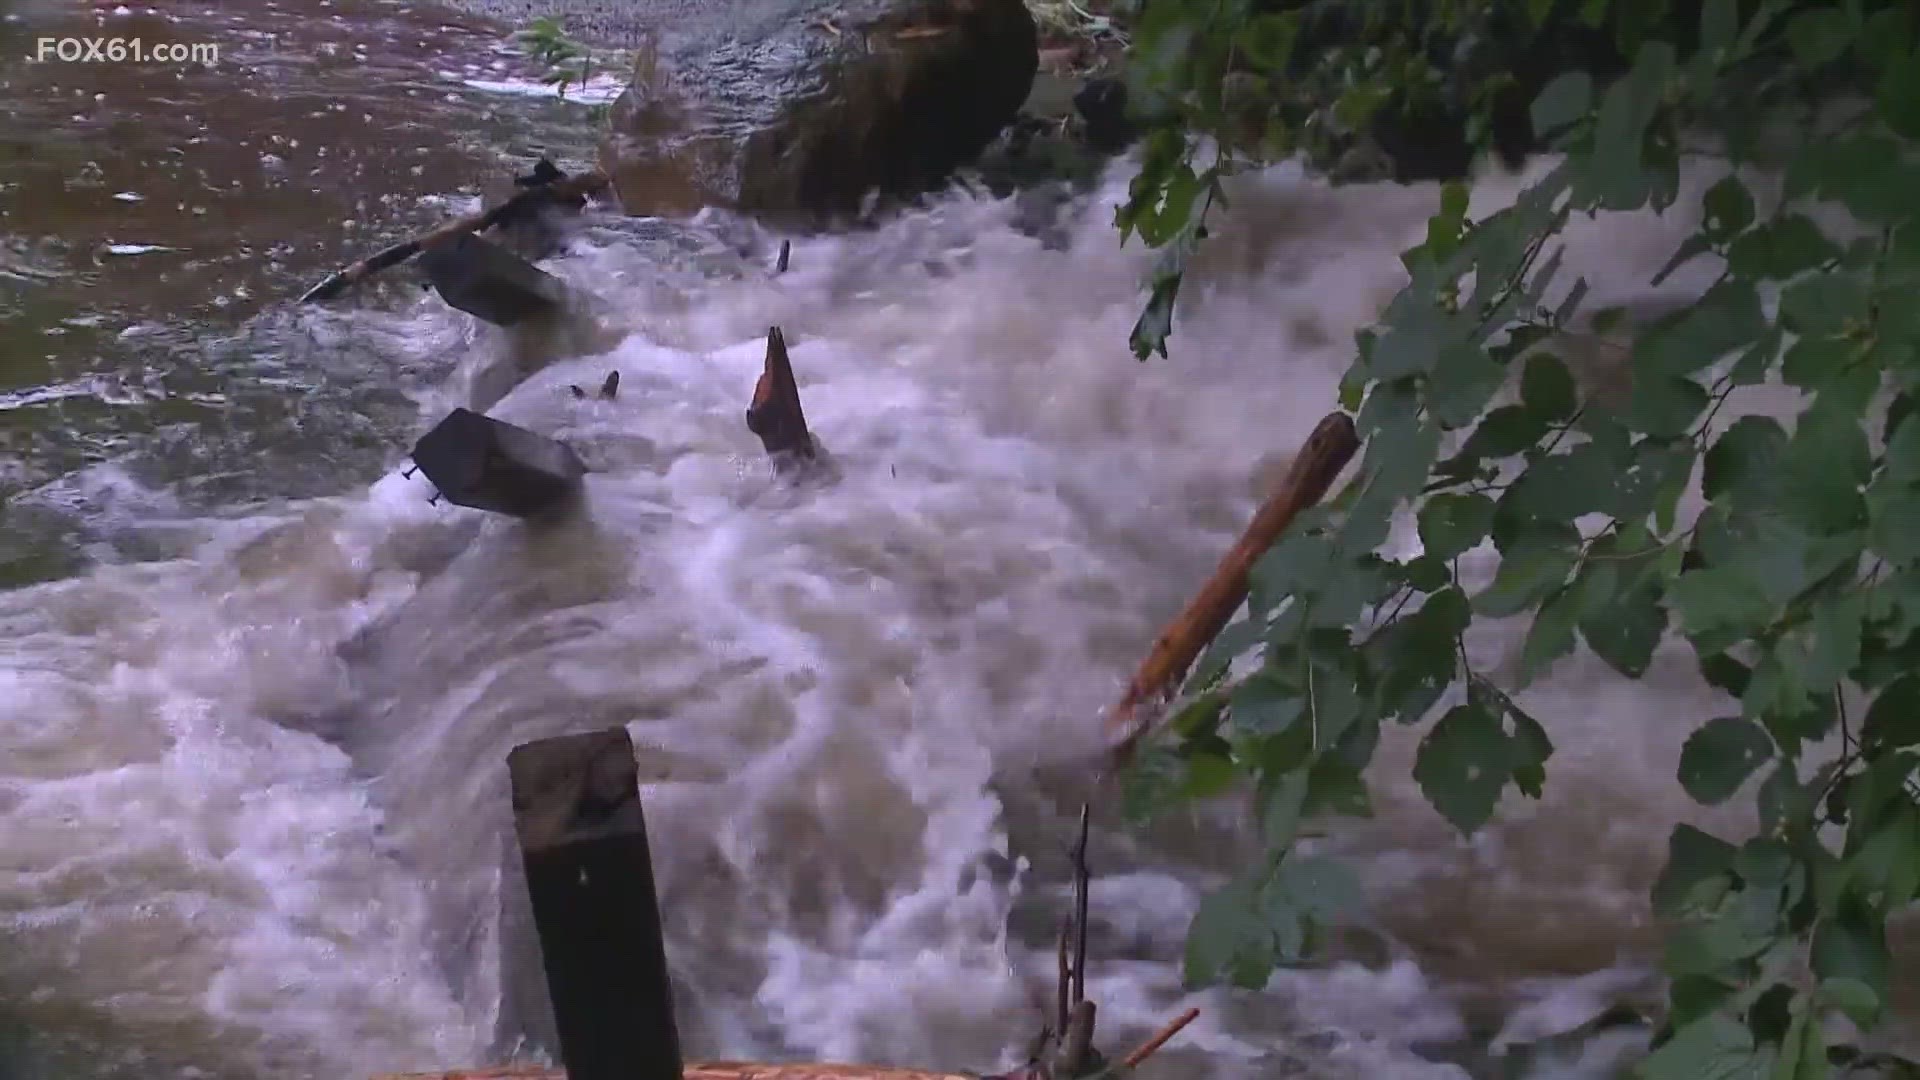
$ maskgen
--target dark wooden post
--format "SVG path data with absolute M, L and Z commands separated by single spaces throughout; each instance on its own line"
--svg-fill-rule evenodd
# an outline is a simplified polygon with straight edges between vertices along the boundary
M 682 1080 L 683 1070 L 632 743 L 624 727 L 531 742 L 513 749 L 508 760 L 516 827 L 567 1080 Z

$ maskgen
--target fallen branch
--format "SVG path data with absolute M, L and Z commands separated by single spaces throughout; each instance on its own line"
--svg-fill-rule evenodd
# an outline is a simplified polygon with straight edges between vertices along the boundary
M 369 275 L 402 263 L 428 247 L 459 235 L 481 232 L 543 205 L 581 199 L 595 194 L 607 187 L 609 181 L 605 174 L 596 170 L 535 186 L 529 186 L 493 208 L 449 222 L 423 235 L 390 247 L 334 273 L 301 296 L 302 303 L 332 299 Z
M 1163 1046 L 1200 1015 L 1199 1008 L 1190 1008 L 1125 1058 L 1121 1063 L 1123 1068 L 1128 1069 L 1135 1068 Z
M 814 460 L 817 447 L 805 421 L 795 378 L 782 332 L 777 326 L 769 329 L 763 372 L 757 380 L 746 416 L 747 428 L 759 437 L 765 449 L 782 471 L 797 463 Z
M 1136 716 L 1141 707 L 1168 699 L 1206 645 L 1217 636 L 1246 597 L 1250 570 L 1300 513 L 1318 503 L 1360 447 L 1352 420 L 1343 413 L 1332 413 L 1319 422 L 1296 457 L 1281 488 L 1262 505 L 1244 532 L 1181 614 L 1168 625 L 1136 671 L 1125 692 L 1107 718 L 1109 733 L 1115 740 L 1111 756 L 1115 765 L 1124 765 L 1138 740 L 1151 729 L 1151 721 Z

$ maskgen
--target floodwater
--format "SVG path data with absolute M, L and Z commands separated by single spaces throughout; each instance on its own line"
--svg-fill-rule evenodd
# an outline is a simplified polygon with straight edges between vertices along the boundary
M 1120 246 L 1109 222 L 1123 167 L 1050 245 L 1019 232 L 1011 205 L 958 193 L 861 235 L 795 239 L 790 273 L 765 271 L 777 239 L 720 218 L 594 231 L 548 267 L 605 300 L 626 335 L 595 356 L 473 325 L 407 274 L 323 309 L 287 303 L 328 269 L 469 205 L 542 150 L 579 161 L 592 119 L 578 104 L 511 96 L 500 28 L 377 0 L 275 5 L 252 0 L 95 16 L 63 3 L 14 7 L 0 49 L 18 56 L 40 35 L 137 34 L 222 45 L 210 69 L 0 65 L 0 343 L 0 495 L 0 815 L 0 1074 L 24 1078 L 349 1078 L 534 1055 L 548 1024 L 508 844 L 505 753 L 528 738 L 625 723 L 638 743 L 684 1039 L 692 1056 L 848 1060 L 983 1070 L 1010 1064 L 1042 1020 L 1072 821 L 1089 785 L 1100 708 L 1250 514 L 1263 482 L 1330 406 L 1352 337 L 1399 284 L 1398 252 L 1422 236 L 1432 188 L 1324 189 L 1282 171 L 1247 181 L 1194 283 L 1173 359 L 1137 364 L 1125 347 L 1151 254 Z M 1645 1026 L 1590 1024 L 1611 1006 L 1657 1000 L 1645 890 L 1681 817 L 1738 835 L 1749 811 L 1692 812 L 1672 775 L 1680 740 L 1717 702 L 1675 648 L 1637 685 L 1578 655 L 1523 697 L 1557 741 L 1544 801 L 1517 799 L 1472 843 L 1454 837 L 1407 778 L 1415 732 L 1390 732 L 1373 779 L 1377 813 L 1313 843 L 1351 859 L 1370 889 L 1362 933 L 1326 962 L 1278 974 L 1262 992 L 1182 990 L 1181 940 L 1198 895 L 1246 849 L 1248 814 L 1231 800 L 1133 836 L 1103 807 L 1095 835 L 1091 996 L 1109 1049 L 1132 1045 L 1189 1004 L 1204 1012 L 1143 1076 L 1598 1079 L 1645 1046 Z M 430 502 L 425 480 L 400 474 L 409 441 L 504 371 L 527 373 L 494 414 L 571 441 L 594 468 L 582 516 L 541 530 Z M 787 330 L 810 422 L 841 470 L 835 483 L 792 490 L 772 478 L 741 418 L 772 324 Z M 1579 226 L 1569 261 L 1606 303 L 1634 299 L 1689 226 L 1682 216 Z M 1488 671 L 1507 670 L 1519 628 L 1493 626 L 1474 646 Z M 574 397 L 617 369 L 617 401 Z M 1517 186 L 1494 178 L 1478 198 L 1490 207 Z

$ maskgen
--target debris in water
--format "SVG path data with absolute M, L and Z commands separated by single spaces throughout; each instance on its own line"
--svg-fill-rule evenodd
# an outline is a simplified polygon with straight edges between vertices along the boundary
M 133 192 L 119 192 L 112 196 L 115 200 L 124 202 L 133 203 L 144 201 L 144 196 Z
M 598 395 L 601 400 L 612 400 L 616 398 L 620 380 L 619 372 L 617 370 L 609 373 L 603 382 Z M 569 390 L 576 399 L 585 399 L 587 395 L 584 389 L 576 384 L 569 384 Z
M 411 456 L 419 470 L 453 504 L 526 519 L 561 505 L 579 493 L 586 467 L 573 449 L 563 442 L 460 407 L 415 443 Z
M 761 441 L 765 450 L 774 460 L 777 471 L 785 471 L 816 458 L 818 449 L 806 423 L 782 331 L 776 326 L 768 330 L 764 369 L 756 383 L 746 415 L 746 425 Z
M 163 245 L 147 244 L 116 244 L 108 244 L 104 249 L 105 254 L 116 256 L 135 256 L 145 254 L 177 251 L 182 249 Z
M 431 285 L 449 305 L 486 322 L 503 327 L 556 320 L 566 309 L 567 290 L 563 282 L 502 247 L 467 232 L 432 244 L 419 257 Z
M 465 234 L 482 232 L 514 216 L 542 206 L 578 198 L 583 200 L 605 189 L 609 181 L 604 173 L 592 171 L 546 185 L 528 188 L 492 209 L 450 222 L 422 236 L 388 248 L 335 273 L 311 289 L 300 298 L 303 303 L 335 298 L 365 277 L 406 261 L 432 244 Z

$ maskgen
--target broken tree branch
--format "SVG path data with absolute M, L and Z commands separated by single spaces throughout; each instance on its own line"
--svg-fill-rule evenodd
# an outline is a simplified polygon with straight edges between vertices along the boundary
M 1190 1008 L 1160 1031 L 1154 1037 L 1127 1056 L 1122 1062 L 1123 1068 L 1131 1069 L 1136 1067 L 1162 1047 L 1183 1029 L 1199 1016 L 1200 1012 L 1199 1008 Z
M 783 333 L 777 325 L 768 330 L 764 368 L 756 383 L 746 417 L 747 428 L 758 436 L 768 454 L 774 458 L 776 469 L 783 471 L 797 463 L 810 461 L 816 457 L 817 447 L 807 426 Z
M 446 223 L 423 235 L 390 247 L 334 273 L 301 296 L 302 303 L 333 299 L 369 275 L 402 263 L 426 248 L 459 235 L 482 232 L 515 216 L 545 205 L 586 198 L 608 187 L 608 177 L 596 170 L 535 186 L 529 186 L 493 208 Z
M 1217 636 L 1246 597 L 1251 569 L 1300 513 L 1318 503 L 1360 447 L 1352 420 L 1343 413 L 1332 413 L 1319 422 L 1298 453 L 1280 489 L 1262 505 L 1235 545 L 1231 548 L 1186 608 L 1168 625 L 1136 671 L 1122 698 L 1107 718 L 1109 734 L 1115 739 L 1111 757 L 1115 765 L 1124 765 L 1137 741 L 1151 728 L 1151 719 L 1138 717 L 1139 709 L 1169 698 L 1202 650 Z

